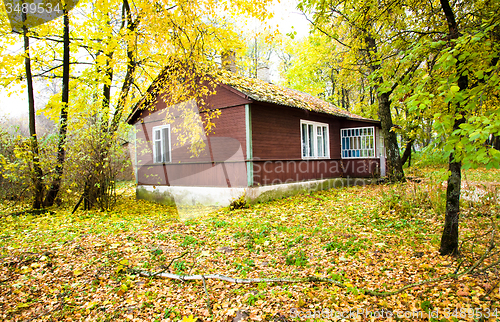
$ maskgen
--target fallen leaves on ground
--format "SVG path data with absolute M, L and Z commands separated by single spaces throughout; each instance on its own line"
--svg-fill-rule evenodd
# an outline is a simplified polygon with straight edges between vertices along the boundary
M 72 215 L 69 210 L 54 209 L 55 215 L 27 216 L 8 216 L 12 209 L 6 203 L 1 209 L 0 306 L 0 318 L 6 321 L 49 321 L 104 321 L 119 320 L 148 321 L 322 321 L 379 319 L 389 321 L 398 319 L 374 315 L 386 312 L 417 312 L 412 316 L 400 316 L 402 320 L 438 321 L 442 320 L 473 321 L 473 315 L 491 313 L 490 321 L 500 318 L 498 269 L 412 288 L 400 294 L 383 298 L 365 295 L 360 289 L 395 290 L 407 284 L 441 276 L 454 271 L 457 264 L 454 258 L 439 256 L 438 251 L 443 219 L 440 186 L 429 187 L 423 184 L 408 183 L 403 185 L 355 187 L 309 193 L 233 211 L 225 209 L 186 220 L 179 220 L 176 208 L 137 200 L 131 187 L 124 193 L 113 212 L 80 211 Z M 216 274 L 244 278 L 325 276 L 344 283 L 347 289 L 324 283 L 309 283 L 240 285 L 213 280 L 206 280 L 213 316 L 208 307 L 202 281 L 183 282 L 141 277 L 127 273 L 129 268 L 184 274 Z M 460 224 L 460 239 L 470 241 L 464 244 L 463 266 L 477 260 L 488 240 L 472 239 L 479 233 L 486 233 L 499 218 L 498 203 L 490 200 L 478 203 L 466 201 Z

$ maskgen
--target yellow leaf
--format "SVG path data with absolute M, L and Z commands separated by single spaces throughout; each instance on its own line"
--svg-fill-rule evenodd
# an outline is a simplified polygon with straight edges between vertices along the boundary
M 302 299 L 304 298 L 299 297 L 298 302 L 297 300 L 297 305 L 298 307 L 302 307 L 306 305 L 306 302 Z
M 92 301 L 88 303 L 87 302 L 86 309 L 88 309 L 88 310 L 93 308 L 94 307 L 99 303 L 95 301 Z
M 188 317 L 183 317 L 182 322 L 196 322 L 197 319 L 193 317 L 195 316 L 191 315 Z
M 29 266 L 31 266 L 31 268 L 37 268 L 41 267 L 41 264 L 37 263 L 33 263 Z

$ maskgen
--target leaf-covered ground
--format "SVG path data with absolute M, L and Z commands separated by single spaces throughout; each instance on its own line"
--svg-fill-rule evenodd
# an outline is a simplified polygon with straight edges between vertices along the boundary
M 135 200 L 132 185 L 127 188 L 114 211 L 108 213 L 59 210 L 53 215 L 31 216 L 11 216 L 12 204 L 5 201 L 0 209 L 0 319 L 7 321 L 109 321 L 116 320 L 157 321 L 235 321 L 242 317 L 251 321 L 334 321 L 342 319 L 366 321 L 373 319 L 415 321 L 471 321 L 487 314 L 491 322 L 500 320 L 499 270 L 493 268 L 486 271 L 411 288 L 394 296 L 378 297 L 365 295 L 362 289 L 386 291 L 398 289 L 407 284 L 441 276 L 456 271 L 457 259 L 439 256 L 438 252 L 444 209 L 442 184 L 423 184 L 408 183 L 403 185 L 356 187 L 316 192 L 231 211 L 225 209 L 188 220 L 179 219 L 175 208 Z M 459 238 L 464 241 L 460 269 L 468 266 L 480 257 L 491 237 L 492 223 L 499 223 L 498 191 L 494 184 L 481 186 L 483 194 L 463 201 Z M 156 272 L 164 270 L 171 262 L 168 272 L 180 274 L 217 274 L 245 278 L 324 276 L 343 283 L 346 289 L 327 283 L 264 283 L 247 285 L 207 280 L 205 290 L 202 281 L 183 282 L 133 275 L 126 269 L 133 268 Z M 498 259 L 498 254 L 485 260 L 484 266 Z M 212 316 L 208 308 L 206 291 L 209 295 Z M 476 170 L 477 181 L 483 181 Z

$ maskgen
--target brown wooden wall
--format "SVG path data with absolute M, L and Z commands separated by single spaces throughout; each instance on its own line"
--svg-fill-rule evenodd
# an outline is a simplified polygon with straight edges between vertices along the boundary
M 189 150 L 190 143 L 181 146 L 175 131 L 176 128 L 182 129 L 180 112 L 173 108 L 167 110 L 174 115 L 174 122 L 170 124 L 171 128 L 171 153 L 172 163 L 164 165 L 153 163 L 152 131 L 154 127 L 166 124 L 165 118 L 167 109 L 163 100 L 159 99 L 154 109 L 142 111 L 135 125 L 137 142 L 138 183 L 152 185 L 208 186 L 221 187 L 241 187 L 247 184 L 245 159 L 246 151 L 245 105 L 235 105 L 230 107 L 222 108 L 224 104 L 245 104 L 249 100 L 237 95 L 224 87 L 219 87 L 217 96 L 221 101 L 208 101 L 212 108 L 221 108 L 221 115 L 212 121 L 215 125 L 211 132 L 204 138 L 205 148 L 197 157 Z M 198 126 L 204 127 L 205 115 L 202 111 Z M 197 108 L 193 103 L 190 108 Z
M 330 154 L 330 159 L 341 159 L 340 134 L 340 128 L 360 127 L 373 126 L 373 123 L 349 120 L 331 115 L 320 113 L 289 107 L 278 107 L 260 103 L 253 103 L 251 106 L 252 122 L 252 130 L 253 158 L 259 160 L 302 160 L 301 151 L 300 120 L 305 120 L 329 124 Z
M 206 106 L 211 109 L 222 109 L 235 106 L 251 103 L 251 100 L 247 98 L 244 94 L 228 86 L 224 85 L 218 85 L 216 88 L 216 95 L 205 98 Z
M 237 106 L 229 108 L 223 109 L 220 116 L 212 121 L 215 125 L 211 132 L 204 138 L 205 148 L 203 152 L 198 156 L 194 156 L 192 152 L 189 150 L 190 146 L 189 142 L 181 146 L 175 131 L 176 128 L 182 129 L 182 118 L 176 118 L 174 123 L 170 124 L 171 132 L 172 162 L 176 163 L 181 162 L 222 162 L 230 159 L 234 161 L 236 160 L 243 161 L 246 156 L 245 106 Z M 166 124 L 165 119 L 165 113 L 160 112 L 149 115 L 143 119 L 145 122 L 137 122 L 135 126 L 138 143 L 138 151 L 142 151 L 142 155 L 140 154 L 138 160 L 141 164 L 145 164 L 152 160 L 152 132 L 154 127 Z M 201 128 L 205 120 L 203 112 L 198 126 Z M 239 151 L 234 157 L 233 155 Z
M 379 159 L 341 159 L 340 132 L 341 128 L 374 126 L 370 123 L 345 119 L 331 115 L 287 107 L 278 107 L 260 103 L 253 103 L 251 107 L 252 121 L 253 169 L 254 173 L 253 177 L 254 185 L 265 185 L 326 178 L 349 177 L 371 177 L 379 175 Z M 330 154 L 330 159 L 303 160 L 301 154 L 300 120 L 305 120 L 329 124 Z
M 338 159 L 330 160 L 299 160 L 277 161 L 254 161 L 253 169 L 254 173 L 253 177 L 254 181 L 254 185 L 265 185 L 285 183 L 318 179 L 356 177 L 365 178 L 376 177 L 379 173 L 379 159 L 346 159 L 342 160 Z
M 217 163 L 196 163 L 164 164 L 148 164 L 141 166 L 138 170 L 138 184 L 145 185 L 191 186 L 210 187 L 247 187 L 246 166 L 244 162 L 233 162 Z

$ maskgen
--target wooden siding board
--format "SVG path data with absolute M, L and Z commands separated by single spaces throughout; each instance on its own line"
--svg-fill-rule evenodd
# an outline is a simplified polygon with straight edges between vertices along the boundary
M 153 163 L 152 136 L 153 127 L 165 124 L 165 107 L 160 104 L 153 110 L 144 112 L 141 118 L 145 123 L 139 122 L 135 123 L 137 143 L 138 184 L 161 185 L 201 186 L 210 187 L 243 187 L 247 185 L 246 168 L 244 163 L 246 151 L 245 106 L 241 105 L 223 109 L 219 117 L 213 120 L 215 127 L 207 136 L 204 141 L 206 145 L 204 150 L 198 156 L 194 156 L 189 150 L 189 144 L 180 147 L 178 137 L 174 130 L 182 121 L 179 117 L 171 125 L 172 162 L 164 165 Z M 200 127 L 205 121 L 205 114 L 201 113 Z M 225 161 L 224 165 L 220 164 Z
M 138 168 L 138 184 L 143 185 L 154 185 L 190 186 L 211 187 L 246 187 L 247 180 L 246 173 L 246 167 L 244 162 L 228 162 L 224 163 L 204 163 L 158 164 L 147 164 Z
M 225 85 L 217 85 L 215 90 L 217 94 L 204 98 L 208 108 L 213 109 L 222 109 L 235 106 L 243 105 L 247 104 L 251 102 L 251 100 L 247 98 L 244 94 L 237 91 Z
M 354 177 L 365 178 L 376 177 L 379 171 L 379 159 L 357 159 L 343 160 L 337 159 L 335 160 L 317 160 L 263 161 L 254 161 L 254 185 L 266 185 L 287 183 L 320 179 L 347 177 Z

